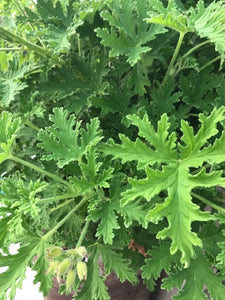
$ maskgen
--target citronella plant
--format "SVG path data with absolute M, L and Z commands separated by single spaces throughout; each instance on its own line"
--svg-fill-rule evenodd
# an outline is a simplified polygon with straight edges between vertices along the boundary
M 141 277 L 149 290 L 154 290 L 155 282 L 164 270 L 168 277 L 162 281 L 161 288 L 170 290 L 176 287 L 178 291 L 174 299 L 224 299 L 225 261 L 225 200 L 223 190 L 225 186 L 224 168 L 225 164 L 225 78 L 224 74 L 225 30 L 225 1 L 131 0 L 56 1 L 52 0 L 11 0 L 0 2 L 0 157 L 2 178 L 0 182 L 0 267 L 4 267 L 0 277 L 0 299 L 14 299 L 16 288 L 21 286 L 28 266 L 36 271 L 35 282 L 40 282 L 40 291 L 47 296 L 52 286 L 52 278 L 56 277 L 61 284 L 59 292 L 67 294 L 75 290 L 74 299 L 80 300 L 95 299 L 105 300 L 110 299 L 104 280 L 113 270 L 121 281 L 129 280 L 134 286 L 138 281 L 136 273 L 141 271 Z M 8 247 L 17 242 L 20 246 L 17 254 L 11 255 Z

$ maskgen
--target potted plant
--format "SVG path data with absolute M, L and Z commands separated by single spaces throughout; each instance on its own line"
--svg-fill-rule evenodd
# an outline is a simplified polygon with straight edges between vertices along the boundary
M 99 299 L 129 299 L 122 295 L 113 296 L 109 281 L 116 276 L 117 284 L 126 283 L 146 289 L 136 299 L 147 299 L 162 273 L 167 273 L 159 287 L 169 291 L 176 287 L 177 293 L 176 299 L 224 299 L 225 248 L 224 235 L 225 221 L 224 196 L 221 191 L 225 186 L 224 171 L 225 154 L 224 115 L 224 101 L 225 1 L 194 1 L 128 0 L 65 1 L 45 0 L 13 0 L 0 2 L 1 73 L 0 78 L 0 160 L 1 164 L 0 225 L 0 267 L 6 267 L 0 275 L 0 299 L 14 299 L 16 287 L 21 287 L 27 266 L 36 271 L 35 283 L 40 281 L 40 288 L 44 296 L 49 295 L 54 280 L 58 285 L 58 294 L 71 295 L 76 300 Z M 13 243 L 19 243 L 20 247 L 17 254 L 11 255 L 8 247 Z

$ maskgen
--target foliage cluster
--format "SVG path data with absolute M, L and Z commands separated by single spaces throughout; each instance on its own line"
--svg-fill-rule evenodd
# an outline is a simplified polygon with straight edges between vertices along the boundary
M 0 183 L 0 267 L 6 267 L 0 275 L 0 300 L 13 299 L 17 287 L 21 286 L 28 266 L 37 271 L 35 282 L 40 282 L 40 289 L 46 296 L 52 285 L 52 276 L 65 279 L 60 288 L 60 293 L 68 293 L 72 290 L 79 291 L 73 298 L 79 300 L 110 300 L 104 281 L 107 275 L 113 270 L 122 282 L 128 280 L 133 284 L 137 283 L 137 273 L 140 269 L 144 282 L 149 290 L 154 290 L 155 283 L 164 269 L 169 276 L 162 282 L 161 288 L 170 290 L 177 286 L 179 292 L 173 299 L 224 299 L 225 261 L 225 200 L 223 190 L 225 183 L 224 169 L 225 161 L 225 77 L 224 73 L 225 33 L 225 1 L 199 1 L 163 0 L 86 0 L 82 1 L 30 0 L 3 0 L 0 4 L 0 169 L 2 176 Z M 10 254 L 9 248 L 12 243 L 20 243 L 18 254 Z M 100 257 L 104 266 L 104 271 L 99 263 Z

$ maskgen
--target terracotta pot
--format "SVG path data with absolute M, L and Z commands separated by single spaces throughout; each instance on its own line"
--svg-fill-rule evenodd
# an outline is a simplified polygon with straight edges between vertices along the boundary
M 126 281 L 123 283 L 121 283 L 114 272 L 112 272 L 106 279 L 105 283 L 108 288 L 108 291 L 111 298 L 111 300 L 149 300 L 150 293 L 146 288 L 141 279 L 139 275 L 139 284 L 135 286 L 132 286 L 131 282 Z M 44 298 L 44 300 L 70 300 L 74 297 L 71 295 L 66 296 L 58 294 L 58 291 L 59 285 L 56 279 L 54 279 L 53 282 L 53 287 L 49 295 Z M 86 300 L 90 300 L 92 299 L 88 299 Z

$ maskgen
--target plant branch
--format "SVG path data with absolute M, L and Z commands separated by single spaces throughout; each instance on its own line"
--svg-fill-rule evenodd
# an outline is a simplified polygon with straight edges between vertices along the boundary
M 204 65 L 199 69 L 199 73 L 200 72 L 215 62 L 221 59 L 221 55 L 220 55 L 215 58 L 211 60 Z
M 185 58 L 195 51 L 204 46 L 211 43 L 208 39 L 207 41 L 202 42 L 190 49 L 187 53 L 182 56 L 182 58 Z
M 201 201 L 207 205 L 208 205 L 213 208 L 220 212 L 225 213 L 225 209 L 215 204 L 201 196 L 193 192 L 191 192 L 191 195 L 195 198 Z
M 85 225 L 82 230 L 81 233 L 81 234 L 77 243 L 76 248 L 80 247 L 82 244 L 84 238 L 89 226 L 90 222 L 89 219 L 85 224 Z
M 73 198 L 62 203 L 56 207 L 55 207 L 51 209 L 50 210 L 49 212 L 50 214 L 57 210 L 70 203 L 75 200 L 74 199 L 75 195 Z
M 73 198 L 77 196 L 77 193 L 70 193 L 66 194 L 53 197 L 48 198 L 38 199 L 37 203 L 41 204 L 50 203 L 57 201 L 66 199 L 71 198 Z
M 32 169 L 33 169 L 39 173 L 40 173 L 49 177 L 53 179 L 58 182 L 67 186 L 73 190 L 74 189 L 72 184 L 63 179 L 58 176 L 47 171 L 35 165 L 34 164 L 19 158 L 14 156 L 11 154 L 10 153 L 9 159 L 10 159 L 21 164 L 26 166 Z
M 10 48 L 0 48 L 0 51 L 21 51 L 22 48 L 20 47 L 14 47 Z
M 164 85 L 168 78 L 174 65 L 176 59 L 178 55 L 184 38 L 185 34 L 184 32 L 180 32 L 179 38 L 173 55 L 169 65 L 166 73 L 161 85 Z
M 74 213 L 76 211 L 83 205 L 86 203 L 87 199 L 85 198 L 83 198 L 67 215 L 51 230 L 42 237 L 45 241 L 46 240 L 49 238 L 62 226 Z
M 28 41 L 21 37 L 7 30 L 1 26 L 0 27 L 0 37 L 1 37 L 6 40 L 10 42 L 12 42 L 16 43 L 21 44 L 28 47 L 30 49 L 34 51 L 40 55 L 42 56 L 46 56 L 50 57 L 52 56 L 48 49 L 46 49 L 35 44 L 29 41 Z
M 40 128 L 27 119 L 24 121 L 24 124 L 32 128 L 37 131 L 41 130 L 40 129 Z

